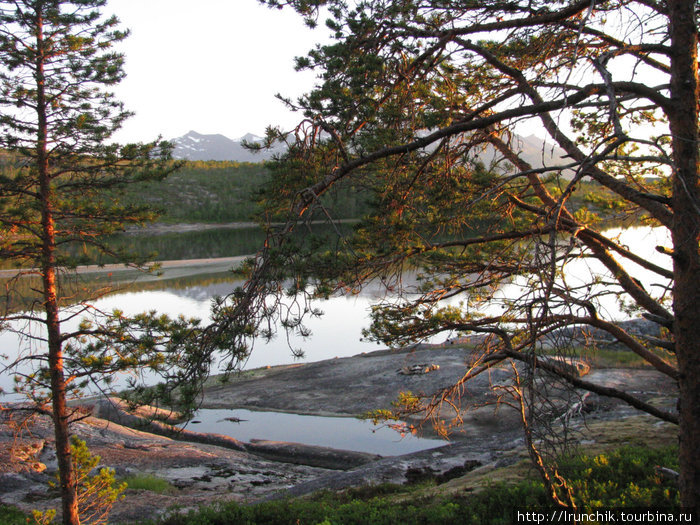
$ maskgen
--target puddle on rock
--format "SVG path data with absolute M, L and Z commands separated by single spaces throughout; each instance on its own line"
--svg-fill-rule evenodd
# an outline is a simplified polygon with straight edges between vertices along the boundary
M 349 417 L 326 417 L 262 411 L 219 409 L 201 409 L 195 414 L 195 418 L 182 427 L 192 431 L 227 435 L 240 441 L 249 442 L 255 439 L 291 442 L 348 450 L 378 454 L 385 456 L 404 454 L 444 446 L 446 441 L 422 438 L 411 435 L 402 436 L 396 431 L 387 427 L 375 426 L 371 422 Z

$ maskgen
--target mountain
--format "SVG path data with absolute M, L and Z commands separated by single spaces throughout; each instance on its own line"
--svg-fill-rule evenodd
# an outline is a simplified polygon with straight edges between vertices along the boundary
M 283 146 L 277 145 L 271 150 L 265 150 L 258 152 L 253 152 L 243 147 L 242 142 L 246 141 L 251 143 L 262 142 L 262 137 L 249 133 L 235 141 L 219 134 L 204 135 L 190 130 L 186 135 L 170 140 L 175 146 L 173 157 L 177 159 L 252 162 L 261 162 L 269 159 L 275 154 L 283 152 Z M 533 134 L 526 137 L 519 136 L 515 137 L 515 149 L 520 152 L 522 158 L 535 167 L 541 167 L 545 159 L 549 165 L 556 160 L 560 161 L 565 154 L 560 148 L 551 146 Z M 478 156 L 488 165 L 494 159 L 495 151 L 490 148 Z
M 545 165 L 549 166 L 564 165 L 569 163 L 570 159 L 566 160 L 566 153 L 559 147 L 547 142 L 533 134 L 526 136 L 518 135 L 514 135 L 511 141 L 511 147 L 519 156 L 523 160 L 535 168 L 539 168 Z M 491 167 L 498 162 L 502 169 L 512 170 L 512 165 L 508 162 L 502 163 L 503 156 L 493 146 L 489 145 L 477 154 L 477 159 L 481 160 L 487 167 Z M 572 170 L 565 170 L 565 178 L 569 172 Z
M 545 163 L 549 166 L 560 164 L 561 165 L 571 163 L 571 158 L 567 159 L 566 152 L 561 148 L 543 140 L 532 133 L 531 135 L 525 136 L 516 136 L 515 141 L 515 149 L 523 159 L 534 167 L 542 167 Z
M 273 154 L 280 152 L 279 148 L 258 152 L 253 152 L 244 148 L 242 144 L 243 140 L 250 142 L 261 142 L 263 138 L 249 133 L 236 140 L 230 139 L 220 134 L 201 134 L 194 131 L 190 131 L 181 137 L 170 140 L 174 145 L 173 157 L 177 159 L 196 160 L 204 160 L 250 162 L 260 162 L 270 159 Z

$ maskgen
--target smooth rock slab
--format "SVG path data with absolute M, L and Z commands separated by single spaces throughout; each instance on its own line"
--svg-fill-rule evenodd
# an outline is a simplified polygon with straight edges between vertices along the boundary
M 238 451 L 207 444 L 183 442 L 133 429 L 95 417 L 88 417 L 72 426 L 74 433 L 86 442 L 91 453 L 102 457 L 100 466 L 112 467 L 119 477 L 141 474 L 148 474 L 168 480 L 175 488 L 170 493 L 161 494 L 140 490 L 126 490 L 125 499 L 116 503 L 110 521 L 123 523 L 154 517 L 165 512 L 173 506 L 194 507 L 220 500 L 251 501 L 329 473 L 328 469 L 270 461 L 244 451 Z M 0 466 L 0 502 L 16 505 L 25 511 L 53 508 L 60 509 L 60 503 L 55 494 L 48 491 L 48 482 L 56 472 L 48 467 L 45 472 L 37 473 L 17 462 L 4 461 Z M 33 439 L 42 439 L 45 443 L 41 454 L 52 454 L 54 447 L 52 423 L 47 415 L 36 414 L 27 428 Z M 0 420 L 0 447 L 14 443 L 15 437 L 12 429 L 7 424 L 7 411 L 3 411 Z

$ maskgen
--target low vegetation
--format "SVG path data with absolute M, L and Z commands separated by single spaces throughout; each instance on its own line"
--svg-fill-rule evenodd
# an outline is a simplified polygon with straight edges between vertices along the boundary
M 371 524 L 422 523 L 509 524 L 515 522 L 515 512 L 530 509 L 553 509 L 541 482 L 526 480 L 514 484 L 494 483 L 475 493 L 464 491 L 446 496 L 423 496 L 430 481 L 408 486 L 383 485 L 350 490 L 339 494 L 331 491 L 324 491 L 309 498 L 284 500 L 251 505 L 228 503 L 172 516 L 151 524 L 166 525 L 283 524 Z M 563 463 L 562 470 L 574 487 L 577 505 L 582 509 L 592 509 L 618 507 L 652 507 L 670 510 L 679 508 L 678 490 L 672 482 L 657 473 L 656 465 L 672 469 L 678 469 L 677 447 L 657 449 L 627 446 L 609 453 L 571 458 Z
M 102 457 L 91 454 L 85 442 L 72 435 L 71 440 L 71 459 L 73 463 L 77 488 L 77 499 L 79 518 L 82 523 L 91 524 L 105 523 L 115 502 L 122 499 L 127 486 L 124 482 L 116 484 L 114 469 L 108 468 L 97 468 Z M 40 525 L 48 525 L 54 522 L 57 513 L 55 508 L 44 511 L 33 510 L 32 515 L 34 522 Z M 60 480 L 58 476 L 54 481 L 49 482 L 50 487 L 55 490 L 59 487 Z
M 435 479 L 424 479 L 418 483 L 403 485 L 382 485 L 352 489 L 343 492 L 323 491 L 308 497 L 245 505 L 234 503 L 224 503 L 170 516 L 157 521 L 141 522 L 141 525 L 186 525 L 263 524 L 268 525 L 373 524 L 439 524 L 450 523 L 506 525 L 514 522 L 517 511 L 536 510 L 542 512 L 554 510 L 543 485 L 532 476 L 520 476 L 517 481 L 482 481 L 482 486 L 474 487 L 459 478 L 442 485 Z M 579 510 L 590 511 L 613 508 L 653 508 L 662 511 L 679 510 L 679 491 L 674 481 L 661 473 L 657 467 L 678 470 L 678 447 L 668 445 L 658 448 L 636 445 L 626 445 L 611 451 L 573 456 L 562 462 L 561 471 L 572 485 Z M 129 488 L 163 492 L 176 490 L 166 481 L 149 475 L 128 477 Z M 27 516 L 13 507 L 0 505 L 0 523 L 11 525 L 27 524 Z M 500 479 L 494 475 L 489 479 Z
M 645 360 L 633 351 L 622 348 L 590 348 L 579 346 L 568 350 L 565 356 L 580 359 L 595 369 L 616 368 L 641 368 L 652 369 L 653 367 Z M 652 349 L 652 352 L 669 361 L 675 362 L 675 356 L 671 355 L 666 351 L 659 349 Z M 557 355 L 556 351 L 553 350 L 549 352 L 543 352 L 546 354 Z
M 250 505 L 225 503 L 180 514 L 174 514 L 159 521 L 142 522 L 142 525 L 282 524 L 443 523 L 505 524 L 514 522 L 514 513 L 523 509 L 552 509 L 546 493 L 524 451 L 515 449 L 509 457 L 513 463 L 507 467 L 486 467 L 475 470 L 462 477 L 450 479 L 427 475 L 414 478 L 415 482 L 404 485 L 384 485 L 356 488 L 340 493 L 324 491 L 309 497 Z M 678 489 L 673 481 L 659 472 L 657 465 L 678 471 L 678 452 L 675 426 L 661 423 L 644 415 L 617 420 L 591 420 L 586 422 L 584 455 L 572 457 L 562 462 L 561 471 L 571 483 L 578 505 L 583 509 L 622 507 L 653 507 L 661 509 L 679 509 Z M 119 484 L 128 484 L 127 500 L 129 491 L 140 490 L 176 496 L 178 491 L 167 480 L 151 475 L 138 474 L 119 479 Z M 13 507 L 0 505 L 0 523 L 10 525 L 27 524 L 27 516 Z M 610 349 L 597 357 L 619 366 L 622 352 Z M 261 371 L 249 371 L 245 374 L 255 374 Z
M 149 474 L 136 474 L 125 477 L 121 480 L 130 490 L 144 490 L 161 494 L 173 492 L 175 488 L 170 482 L 165 479 Z
M 26 525 L 28 522 L 28 516 L 16 508 L 8 505 L 0 504 L 0 522 L 4 525 Z

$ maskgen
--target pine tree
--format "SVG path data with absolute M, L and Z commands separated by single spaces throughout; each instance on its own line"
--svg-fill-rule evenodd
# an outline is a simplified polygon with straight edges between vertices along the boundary
M 312 26 L 323 11 L 335 40 L 298 59 L 297 68 L 317 70 L 320 81 L 312 92 L 287 104 L 303 113 L 304 121 L 291 133 L 271 128 L 267 140 L 292 140 L 287 156 L 276 164 L 264 199 L 270 210 L 292 210 L 288 224 L 269 239 L 253 267 L 250 283 L 235 296 L 237 311 L 253 325 L 272 311 L 267 295 L 296 282 L 301 293 L 313 282 L 319 294 L 357 289 L 374 278 L 399 289 L 403 270 L 415 270 L 421 279 L 413 291 L 375 309 L 370 335 L 382 342 L 401 346 L 446 331 L 488 334 L 489 343 L 463 381 L 509 362 L 528 369 L 531 379 L 536 369 L 555 373 L 564 384 L 618 398 L 667 421 L 679 423 L 682 505 L 695 507 L 700 496 L 700 462 L 694 437 L 700 433 L 700 326 L 697 322 L 700 302 L 700 163 L 698 153 L 698 3 L 684 0 L 542 1 L 417 0 L 346 2 L 340 0 L 260 0 L 271 7 L 293 6 Z M 604 331 L 680 387 L 679 408 L 654 406 L 632 392 L 605 386 L 558 369 L 542 352 L 542 338 L 584 326 Z M 301 220 L 324 217 L 322 197 L 341 183 L 362 186 L 373 194 L 373 212 L 332 252 L 300 251 L 289 234 Z M 664 265 L 638 256 L 607 232 L 605 208 L 619 211 L 618 221 L 636 220 L 667 229 L 673 245 L 657 247 L 667 257 Z M 600 304 L 612 295 L 657 325 L 661 337 L 641 338 L 625 330 Z M 551 156 L 551 146 L 543 148 L 537 165 L 523 157 L 517 134 L 526 124 L 563 153 Z M 566 267 L 593 260 L 601 269 L 582 282 L 566 278 Z M 513 281 L 526 283 L 512 300 L 498 299 L 499 287 Z M 654 276 L 653 286 L 645 286 L 635 277 L 635 264 Z M 461 307 L 441 305 L 440 299 L 462 297 Z M 500 314 L 478 309 L 490 303 L 502 306 Z M 495 156 L 501 159 L 494 167 L 478 163 Z
M 91 380 L 105 385 L 116 371 L 147 366 L 166 372 L 173 363 L 187 360 L 175 350 L 192 332 L 193 325 L 187 319 L 172 320 L 149 313 L 130 320 L 117 311 L 104 321 L 84 321 L 78 329 L 68 333 L 63 329 L 61 310 L 76 300 L 71 291 L 77 265 L 104 262 L 105 254 L 132 265 L 143 263 L 123 251 L 115 252 L 105 241 L 106 236 L 131 224 L 140 224 L 155 217 L 146 207 L 120 205 L 119 189 L 132 182 L 161 179 L 178 166 L 169 161 L 170 145 L 160 142 L 120 146 L 107 141 L 130 115 L 108 90 L 124 77 L 123 56 L 112 49 L 128 35 L 118 28 L 118 19 L 101 14 L 105 0 L 21 0 L 0 2 L 0 147 L 3 151 L 0 179 L 0 224 L 2 239 L 0 254 L 18 268 L 16 277 L 7 282 L 9 289 L 20 280 L 39 276 L 37 307 L 20 313 L 7 302 L 1 320 L 4 327 L 36 323 L 43 325 L 46 334 L 38 339 L 46 352 L 28 358 L 41 365 L 25 378 L 26 387 L 36 400 L 51 401 L 60 480 L 63 523 L 79 523 L 75 473 L 71 457 L 69 426 L 73 415 L 66 398 Z M 90 314 L 90 304 L 82 301 L 74 312 Z M 99 293 L 80 292 L 93 300 Z M 164 346 L 173 350 L 169 358 Z

